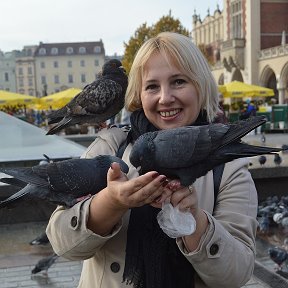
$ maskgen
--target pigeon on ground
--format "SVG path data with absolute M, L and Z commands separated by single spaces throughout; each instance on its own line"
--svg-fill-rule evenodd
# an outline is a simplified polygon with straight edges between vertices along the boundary
M 45 245 L 49 243 L 49 240 L 47 236 L 46 232 L 44 232 L 37 237 L 28 243 L 31 245 Z
M 55 204 L 71 207 L 83 198 L 96 193 L 103 189 L 107 186 L 107 172 L 113 162 L 118 162 L 122 171 L 128 173 L 129 168 L 123 160 L 115 156 L 107 155 L 100 155 L 90 159 L 70 159 L 31 167 L 9 168 L 0 168 L 0 172 L 7 174 L 25 182 L 26 186 L 8 198 L 0 202 L 0 208 L 6 206 L 10 203 L 27 195 L 45 200 Z
M 281 148 L 276 148 L 250 145 L 240 141 L 242 137 L 262 124 L 266 121 L 264 116 L 257 116 L 227 124 L 216 123 L 207 125 L 197 126 L 189 126 L 144 133 L 136 140 L 130 154 L 130 161 L 133 166 L 137 168 L 140 174 L 153 170 L 170 178 L 180 180 L 181 185 L 186 186 L 190 185 L 199 177 L 203 176 L 217 165 L 231 161 L 237 158 L 247 157 L 265 154 L 271 154 L 281 151 Z
M 288 153 L 288 145 L 287 144 L 283 144 L 282 147 L 283 151 L 284 149 L 283 153 Z
M 264 132 L 261 134 L 261 141 L 264 145 L 266 141 L 266 138 Z
M 282 161 L 282 159 L 280 155 L 279 154 L 275 154 L 274 157 L 274 162 L 276 166 L 280 166 L 280 165 Z
M 43 274 L 48 275 L 48 270 L 55 262 L 59 257 L 56 253 L 52 253 L 54 254 L 48 256 L 44 258 L 39 260 L 38 262 L 32 270 L 31 272 L 32 274 L 36 274 L 42 271 L 43 271 Z
M 276 268 L 277 270 L 281 270 L 283 267 L 283 265 L 288 258 L 288 254 L 284 249 L 277 247 L 273 247 L 268 249 L 268 253 L 271 260 L 277 264 Z
M 128 78 L 124 69 L 120 61 L 116 59 L 112 59 L 105 63 L 102 69 L 102 73 L 98 75 L 95 81 L 88 85 L 67 104 L 58 110 L 51 112 L 48 116 L 48 124 L 58 123 L 48 131 L 46 135 L 54 134 L 65 128 L 72 125 L 85 123 L 98 124 L 109 119 L 118 113 L 124 106 L 124 99 L 128 82 Z
M 260 165 L 262 166 L 266 163 L 267 159 L 265 155 L 261 155 L 258 160 L 259 160 Z

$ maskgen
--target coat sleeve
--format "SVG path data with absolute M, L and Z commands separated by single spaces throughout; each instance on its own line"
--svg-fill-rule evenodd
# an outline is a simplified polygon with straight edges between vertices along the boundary
M 50 242 L 55 252 L 59 255 L 72 260 L 82 260 L 87 259 L 93 256 L 97 250 L 101 248 L 107 241 L 118 233 L 122 226 L 122 222 L 115 226 L 113 230 L 110 234 L 103 237 L 94 233 L 86 227 L 88 216 L 89 208 L 92 198 L 81 201 L 67 210 L 62 206 L 58 206 L 51 216 L 46 229 L 46 232 Z M 80 158 L 91 158 L 101 154 L 105 154 L 114 155 L 118 149 L 120 144 L 126 139 L 127 133 L 121 129 L 117 128 L 113 128 L 109 129 L 102 129 L 97 135 L 95 140 L 88 148 Z
M 225 165 L 219 192 L 213 214 L 205 211 L 209 221 L 209 225 L 201 240 L 198 248 L 194 251 L 189 253 L 185 248 L 182 238 L 177 240 L 177 244 L 184 255 L 193 266 L 199 277 L 199 281 L 209 287 L 240 287 L 249 281 L 253 273 L 255 257 L 255 241 L 257 226 L 257 204 L 258 206 L 257 192 L 252 178 L 248 168 L 248 161 L 245 159 L 238 159 Z

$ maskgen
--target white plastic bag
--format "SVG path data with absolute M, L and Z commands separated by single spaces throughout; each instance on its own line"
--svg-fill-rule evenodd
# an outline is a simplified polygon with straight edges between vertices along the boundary
M 164 202 L 162 205 L 162 210 L 158 213 L 157 218 L 159 225 L 166 235 L 167 234 L 170 238 L 184 237 L 182 236 L 191 235 L 196 229 L 196 222 L 193 216 L 190 212 L 183 212 L 179 210 L 178 206 L 174 207 L 172 205 L 170 202 Z

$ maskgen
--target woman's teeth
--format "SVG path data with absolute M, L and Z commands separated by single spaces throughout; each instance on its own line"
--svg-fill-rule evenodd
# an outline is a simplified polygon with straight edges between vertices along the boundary
M 180 109 L 176 109 L 171 111 L 167 111 L 163 112 L 165 111 L 160 112 L 160 115 L 163 117 L 170 117 L 175 115 L 180 112 Z

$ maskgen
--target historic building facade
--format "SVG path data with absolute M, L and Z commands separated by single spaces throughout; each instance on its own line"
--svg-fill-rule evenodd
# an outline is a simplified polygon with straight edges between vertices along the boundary
M 22 94 L 40 97 L 64 90 L 70 88 L 77 88 L 81 89 L 95 80 L 96 76 L 100 71 L 105 61 L 105 51 L 103 42 L 101 40 L 93 42 L 57 43 L 41 43 L 38 45 L 26 46 L 20 51 L 13 51 L 4 53 L 0 51 L 0 90 L 5 90 Z
M 288 49 L 286 32 L 288 33 L 288 0 L 223 0 L 223 9 L 221 12 L 218 7 L 212 15 L 208 14 L 202 21 L 195 11 L 193 18 L 192 38 L 197 45 L 205 47 L 205 53 L 210 62 L 213 74 L 218 84 L 223 84 L 236 80 L 248 83 L 272 88 L 279 103 L 287 102 L 288 98 Z

